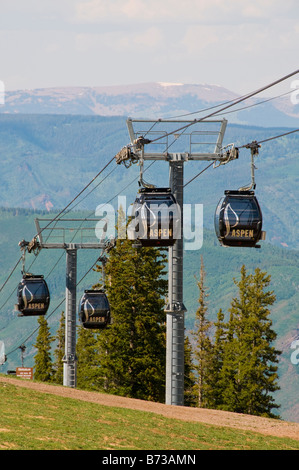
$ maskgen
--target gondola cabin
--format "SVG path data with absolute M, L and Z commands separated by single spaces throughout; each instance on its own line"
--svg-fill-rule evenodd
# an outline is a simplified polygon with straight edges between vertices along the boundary
M 215 228 L 216 234 L 221 245 L 225 246 L 240 247 L 260 247 L 257 243 L 261 240 L 265 239 L 265 232 L 262 231 L 262 213 L 257 199 L 253 191 L 237 191 L 225 190 L 225 196 L 221 198 L 216 209 L 215 216 Z
M 180 209 L 172 193 L 170 188 L 141 188 L 133 205 L 133 218 L 128 227 L 128 238 L 139 241 L 142 246 L 173 246 L 177 238 L 179 238 L 181 233 L 180 228 L 181 221 L 180 214 Z
M 106 294 L 103 290 L 85 290 L 83 295 L 79 303 L 79 319 L 85 329 L 103 329 L 107 327 L 111 322 L 109 301 Z
M 22 316 L 37 316 L 46 314 L 50 304 L 50 296 L 48 287 L 46 282 L 43 276 L 39 275 L 25 274 L 19 284 L 17 290 L 17 302 L 16 308 Z

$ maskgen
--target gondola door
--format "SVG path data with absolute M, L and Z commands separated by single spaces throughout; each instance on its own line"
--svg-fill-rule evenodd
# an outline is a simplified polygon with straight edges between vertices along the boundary
M 253 191 L 231 191 L 227 190 L 224 197 L 220 199 L 215 214 L 215 229 L 218 240 L 222 246 L 243 247 L 260 247 L 257 244 L 260 240 L 265 239 L 265 232 L 262 231 L 262 225 L 263 221 L 261 209 L 257 199 Z
M 110 309 L 109 302 L 105 291 L 101 289 L 102 290 L 85 290 L 79 304 L 79 318 L 82 324 L 85 329 L 103 329 L 107 327 L 111 322 Z
M 175 198 L 171 192 L 170 188 L 141 188 L 133 206 L 133 219 L 128 228 L 128 235 L 129 239 L 138 240 L 142 246 L 160 247 L 165 246 L 173 246 L 177 238 L 180 238 L 180 210 Z
M 50 296 L 48 287 L 46 282 L 43 276 L 39 275 L 25 274 L 22 279 L 18 286 L 17 291 L 17 296 L 18 304 L 15 306 L 22 316 L 37 316 L 46 314 L 50 304 Z

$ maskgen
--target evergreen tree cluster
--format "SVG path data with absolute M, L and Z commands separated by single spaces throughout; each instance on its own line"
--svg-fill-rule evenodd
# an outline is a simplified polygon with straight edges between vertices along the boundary
M 277 370 L 278 357 L 282 353 L 273 346 L 277 334 L 273 331 L 269 308 L 275 301 L 274 291 L 264 291 L 270 285 L 270 276 L 256 268 L 254 274 L 247 274 L 245 266 L 241 267 L 241 277 L 240 281 L 233 280 L 239 289 L 239 297 L 233 298 L 229 312 L 229 319 L 225 323 L 225 316 L 221 308 L 218 313 L 217 320 L 214 324 L 207 320 L 207 294 L 204 280 L 205 275 L 202 261 L 200 278 L 198 282 L 199 292 L 199 305 L 196 315 L 196 328 L 193 333 L 194 341 L 194 349 L 198 406 L 215 409 L 219 409 L 241 413 L 275 418 L 279 417 L 272 411 L 280 407 L 275 402 L 272 394 L 280 388 L 277 384 L 278 377 Z M 214 328 L 214 339 L 209 338 L 212 327 Z
M 115 247 L 110 253 L 105 269 L 106 290 L 109 300 L 113 321 L 107 329 L 99 331 L 85 330 L 80 324 L 78 328 L 77 351 L 77 388 L 100 391 L 140 399 L 164 402 L 165 392 L 166 331 L 164 308 L 167 285 L 165 269 L 166 257 L 163 251 L 153 248 L 135 248 L 130 240 L 118 239 Z M 276 301 L 273 292 L 267 290 L 271 278 L 257 268 L 253 274 L 247 274 L 245 266 L 241 267 L 241 281 L 234 281 L 239 290 L 239 296 L 232 300 L 228 321 L 220 308 L 216 322 L 208 321 L 208 295 L 205 283 L 205 272 L 202 260 L 198 281 L 199 300 L 194 329 L 189 337 L 185 336 L 185 405 L 225 410 L 262 416 L 277 417 L 272 411 L 278 408 L 272 395 L 278 388 L 277 362 L 280 352 L 273 347 L 276 335 L 272 328 L 269 307 Z M 37 350 L 35 358 L 35 379 L 62 384 L 63 378 L 62 360 L 64 353 L 64 312 L 55 338 L 51 337 L 45 317 L 39 317 L 40 328 L 35 346 Z M 56 340 L 55 359 L 53 365 L 51 358 L 51 343 Z

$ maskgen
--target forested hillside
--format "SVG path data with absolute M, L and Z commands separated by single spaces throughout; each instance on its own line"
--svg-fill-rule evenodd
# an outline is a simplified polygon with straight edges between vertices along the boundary
M 86 185 L 118 151 L 130 142 L 125 118 L 120 117 L 36 115 L 0 115 L 0 145 L 1 167 L 0 206 L 53 210 L 61 209 Z M 292 248 L 299 248 L 297 233 L 299 218 L 298 206 L 296 201 L 299 176 L 298 144 L 299 138 L 298 133 L 262 144 L 259 156 L 256 160 L 256 172 L 257 192 L 262 208 L 268 241 Z M 200 203 L 204 205 L 204 226 L 212 228 L 215 208 L 225 189 L 235 189 L 250 183 L 250 150 L 241 149 L 239 159 L 216 169 L 211 168 L 200 177 L 186 187 L 185 194 L 185 203 Z M 127 206 L 132 203 L 138 190 L 139 167 L 135 165 L 129 169 L 115 165 L 102 175 L 101 179 L 95 182 L 94 187 L 103 179 L 105 180 L 88 197 L 80 198 L 78 208 L 94 211 L 98 204 L 106 202 L 118 194 L 127 196 Z M 223 144 L 235 143 L 238 147 L 254 140 L 263 140 L 283 133 L 288 129 L 280 128 L 258 128 L 228 124 Z M 162 186 L 168 185 L 168 165 L 163 162 L 155 162 L 146 173 L 146 180 Z M 188 181 L 206 166 L 206 162 L 189 162 L 185 166 L 185 180 Z M 111 203 L 117 205 L 117 197 Z

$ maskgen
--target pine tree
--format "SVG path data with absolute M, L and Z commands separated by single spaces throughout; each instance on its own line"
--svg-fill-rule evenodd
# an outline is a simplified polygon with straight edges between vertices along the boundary
M 192 359 L 192 346 L 187 335 L 185 338 L 184 351 L 184 406 L 196 407 L 198 403 L 198 399 L 196 391 L 196 380 L 194 372 L 194 367 Z
M 33 346 L 37 349 L 37 353 L 35 355 L 35 359 L 34 378 L 39 381 L 46 382 L 51 381 L 53 373 L 52 361 L 51 356 L 51 342 L 54 340 L 51 336 L 47 321 L 44 316 L 39 316 L 38 319 L 39 326 L 39 330 L 36 342 L 37 343 Z
M 60 319 L 59 328 L 55 337 L 57 344 L 56 348 L 54 352 L 55 361 L 53 367 L 53 382 L 63 385 L 63 359 L 65 351 L 65 316 L 63 310 Z
M 212 344 L 208 334 L 213 322 L 207 321 L 207 298 L 208 296 L 205 284 L 205 273 L 204 269 L 203 258 L 201 257 L 200 279 L 197 282 L 199 290 L 199 306 L 196 312 L 195 325 L 195 329 L 192 333 L 194 337 L 195 343 L 194 349 L 195 365 L 194 367 L 197 375 L 196 379 L 197 383 L 198 407 L 207 407 L 206 394 L 207 379 L 209 372 L 212 355 Z
M 215 328 L 214 339 L 214 343 L 212 346 L 210 365 L 206 380 L 206 399 L 208 408 L 217 409 L 222 403 L 222 398 L 225 385 L 222 380 L 221 372 L 223 367 L 224 355 L 224 351 L 227 340 L 227 325 L 224 321 L 224 314 L 221 308 L 217 315 L 217 321 L 213 323 Z
M 242 350 L 242 346 L 235 334 L 235 322 L 231 313 L 227 327 L 227 337 L 225 342 L 223 345 L 223 359 L 222 364 L 219 364 L 219 385 L 220 397 L 218 392 L 219 408 L 228 411 L 234 411 L 242 413 L 241 409 L 239 409 L 239 395 L 240 391 L 239 370 L 240 358 Z M 246 353 L 245 355 L 245 362 L 246 360 Z
M 272 322 L 269 317 L 270 313 L 269 307 L 275 302 L 275 296 L 272 291 L 264 291 L 270 285 L 270 277 L 257 268 L 254 275 L 247 275 L 245 266 L 241 268 L 241 281 L 235 282 L 239 289 L 239 297 L 232 300 L 230 311 L 230 316 L 228 328 L 228 339 L 225 347 L 222 374 L 222 379 L 226 386 L 223 396 L 223 408 L 232 411 L 262 416 L 276 417 L 272 410 L 280 407 L 274 403 L 272 393 L 279 389 L 277 382 L 277 369 L 278 357 L 281 353 L 272 344 L 276 338 L 276 334 L 272 329 Z
M 92 330 L 85 329 L 80 325 L 78 329 L 77 350 L 76 348 L 77 358 L 77 387 L 82 389 L 93 390 L 99 390 L 103 388 L 103 380 L 98 355 L 98 343 L 97 334 Z
M 127 239 L 118 239 L 115 248 L 110 251 L 105 270 L 107 278 L 107 290 L 113 321 L 111 326 L 99 335 L 99 345 L 100 353 L 99 360 L 105 381 L 105 389 L 111 393 L 137 398 L 158 401 L 163 401 L 165 396 L 165 325 L 164 298 L 167 287 L 167 281 L 163 278 L 165 257 L 157 248 L 134 248 L 131 241 Z

